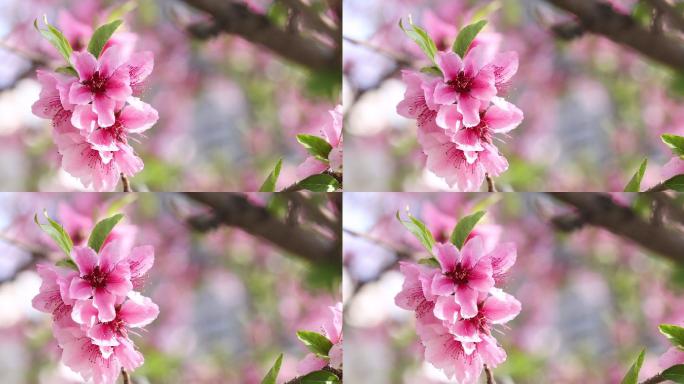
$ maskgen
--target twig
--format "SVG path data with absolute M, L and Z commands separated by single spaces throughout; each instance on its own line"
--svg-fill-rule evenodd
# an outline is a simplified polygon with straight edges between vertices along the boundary
M 122 368 L 121 372 L 123 380 L 123 384 L 129 384 L 131 383 L 129 375 L 125 369 L 123 368 Z
M 488 192 L 497 192 L 497 191 L 493 178 L 487 173 L 485 174 L 486 182 L 487 182 Z
M 121 174 L 121 179 L 123 187 L 123 192 L 132 192 L 128 178 L 122 173 Z
M 604 36 L 619 44 L 630 48 L 655 61 L 670 67 L 678 71 L 684 68 L 684 45 L 680 40 L 670 36 L 665 36 L 641 26 L 630 16 L 616 12 L 608 2 L 601 0 L 545 0 L 548 2 L 575 15 L 579 24 L 587 31 Z
M 647 0 L 648 3 L 657 11 L 666 18 L 671 25 L 677 29 L 684 32 L 684 16 L 671 5 L 664 0 Z
M 484 369 L 486 377 L 486 383 L 489 384 L 496 384 L 493 374 L 487 365 L 484 365 Z
M 383 48 L 376 46 L 366 41 L 359 40 L 348 36 L 343 36 L 344 40 L 352 44 L 357 45 L 369 50 L 377 53 L 391 59 L 399 66 L 406 67 L 410 67 L 414 65 L 414 62 L 408 58 L 392 52 Z
M 634 242 L 643 247 L 659 254 L 679 264 L 684 265 L 684 237 L 682 233 L 668 228 L 659 227 L 640 218 L 631 208 L 616 204 L 609 195 L 600 193 L 548 193 L 555 199 L 575 207 L 585 223 L 600 227 Z
M 656 375 L 641 382 L 640 384 L 654 384 L 661 383 L 667 381 L 667 379 L 661 374 L 663 373 L 660 373 Z

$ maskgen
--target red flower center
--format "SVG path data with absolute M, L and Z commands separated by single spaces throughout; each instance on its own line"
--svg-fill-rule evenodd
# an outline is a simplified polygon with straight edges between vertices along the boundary
M 469 275 L 469 270 L 465 269 L 460 263 L 455 266 L 453 270 L 445 274 L 447 277 L 451 278 L 455 285 L 467 284 Z
M 466 76 L 462 70 L 456 77 L 456 78 L 449 81 L 446 83 L 450 86 L 456 91 L 460 93 L 465 93 L 469 92 L 472 84 L 472 78 Z
M 91 78 L 82 82 L 83 85 L 89 88 L 92 93 L 99 94 L 104 93 L 106 89 L 107 78 L 102 76 L 98 71 L 93 73 Z
M 99 266 L 96 266 L 91 273 L 83 277 L 83 280 L 89 282 L 92 287 L 97 288 L 105 287 L 106 283 L 107 274 L 100 270 Z

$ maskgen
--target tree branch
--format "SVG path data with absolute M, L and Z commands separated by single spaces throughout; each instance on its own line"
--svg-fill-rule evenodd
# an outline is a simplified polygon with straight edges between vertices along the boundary
M 197 230 L 206 231 L 221 225 L 237 227 L 254 236 L 265 240 L 293 254 L 297 255 L 314 263 L 341 263 L 341 248 L 335 240 L 325 238 L 320 233 L 299 227 L 290 225 L 272 215 L 266 208 L 253 204 L 244 195 L 231 193 L 185 193 L 187 197 L 211 208 L 212 216 L 198 216 L 189 219 L 189 223 Z
M 615 234 L 631 240 L 643 247 L 659 254 L 677 263 L 684 265 L 684 236 L 679 232 L 647 222 L 639 217 L 631 208 L 619 205 L 613 201 L 609 195 L 598 193 L 548 193 L 555 199 L 575 207 L 582 221 L 595 226 L 601 227 Z
M 484 365 L 484 369 L 486 377 L 486 383 L 489 384 L 496 384 L 493 374 L 487 365 Z
M 545 0 L 557 7 L 574 14 L 577 18 L 580 25 L 587 31 L 604 36 L 617 43 L 632 49 L 655 61 L 679 71 L 684 68 L 684 44 L 679 40 L 642 27 L 630 16 L 616 12 L 609 3 L 601 0 Z
M 123 384 L 131 384 L 130 378 L 129 375 L 126 370 L 122 368 L 121 373 L 122 374 Z
M 671 5 L 667 1 L 663 0 L 646 0 L 653 8 L 661 13 L 668 21 L 672 26 L 681 31 L 684 31 L 684 17 Z
M 667 381 L 667 380 L 662 374 L 658 374 L 654 376 L 641 382 L 640 384 L 654 384 L 661 383 Z
M 341 66 L 341 50 L 334 47 L 330 47 L 315 39 L 286 31 L 273 24 L 266 16 L 253 12 L 244 4 L 230 1 L 210 0 L 183 0 L 188 4 L 211 15 L 214 19 L 209 24 L 203 23 L 190 26 L 189 31 L 197 37 L 202 38 L 210 37 L 222 32 L 237 35 L 247 40 L 264 47 L 288 60 L 316 71 L 325 71 L 338 70 Z

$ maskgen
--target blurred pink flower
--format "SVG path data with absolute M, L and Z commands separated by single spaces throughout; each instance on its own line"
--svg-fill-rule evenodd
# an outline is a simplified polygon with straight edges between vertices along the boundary
M 297 178 L 303 179 L 312 175 L 319 174 L 329 169 L 333 172 L 341 172 L 343 167 L 343 139 L 342 130 L 343 122 L 342 107 L 338 106 L 333 110 L 329 111 L 330 119 L 327 123 L 323 125 L 322 132 L 323 136 L 332 148 L 328 156 L 327 162 L 321 160 L 312 156 L 307 157 L 303 163 L 298 166 L 297 171 Z
M 684 174 L 684 159 L 678 156 L 677 156 L 670 159 L 664 166 L 662 172 L 663 177 L 667 180 L 675 176 L 679 175 Z
M 676 347 L 670 347 L 664 354 L 660 356 L 659 360 L 659 364 L 662 369 L 666 369 L 676 365 L 684 364 L 684 351 Z

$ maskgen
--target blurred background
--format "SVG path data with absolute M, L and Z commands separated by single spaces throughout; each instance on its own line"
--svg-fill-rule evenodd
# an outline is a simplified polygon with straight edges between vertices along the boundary
M 498 9 L 487 18 L 489 23 L 483 33 L 500 33 L 502 38 L 501 51 L 518 51 L 520 62 L 519 72 L 511 81 L 506 98 L 524 111 L 525 121 L 496 144 L 510 163 L 509 170 L 495 180 L 499 189 L 522 191 L 621 191 L 646 156 L 650 161 L 643 185 L 650 186 L 662 180 L 661 168 L 670 157 L 670 150 L 659 140 L 662 133 L 684 134 L 684 125 L 682 76 L 602 37 L 590 34 L 561 37 L 556 26 L 574 19 L 541 0 L 403 0 L 390 2 L 378 0 L 344 0 L 344 104 L 346 113 L 346 149 L 347 191 L 431 191 L 449 189 L 443 181 L 424 169 L 425 160 L 416 139 L 415 121 L 403 118 L 396 113 L 396 105 L 402 99 L 405 87 L 400 78 L 401 62 L 408 61 L 415 70 L 427 64 L 424 54 L 398 27 L 398 19 L 411 17 L 416 24 L 427 29 L 441 49 L 451 46 L 459 29 L 468 24 L 473 15 L 484 8 Z M 651 16 L 650 8 L 644 6 L 648 1 L 626 0 L 609 0 L 617 12 L 633 16 L 638 23 L 648 26 Z
M 500 287 L 522 302 L 522 313 L 504 327 L 497 328 L 496 337 L 508 354 L 507 361 L 493 370 L 498 383 L 619 383 L 642 349 L 647 348 L 641 379 L 649 377 L 660 371 L 657 358 L 671 345 L 657 330 L 660 323 L 684 325 L 684 267 L 605 230 L 577 222 L 576 210 L 545 194 L 383 193 L 344 193 L 344 274 L 346 379 L 354 383 L 449 383 L 442 373 L 424 361 L 422 348 L 416 335 L 414 313 L 397 307 L 393 302 L 404 281 L 397 260 L 417 260 L 427 255 L 419 242 L 397 221 L 395 214 L 407 210 L 426 223 L 438 241 L 446 241 L 458 219 L 484 208 L 488 213 L 474 229 L 500 235 L 502 242 L 514 242 L 517 246 L 517 261 Z M 602 199 L 602 204 L 619 210 L 630 209 L 650 227 L 653 201 L 631 194 L 616 194 L 611 197 L 588 194 L 577 194 Z M 681 240 L 682 220 L 664 214 L 658 222 L 662 231 L 678 231 Z M 684 196 L 679 195 L 664 201 L 674 202 L 678 213 L 684 204 Z
M 297 339 L 296 330 L 321 331 L 320 319 L 329 312 L 328 307 L 340 300 L 339 288 L 341 279 L 339 250 L 335 251 L 336 258 L 314 262 L 237 228 L 218 225 L 213 230 L 199 224 L 212 217 L 212 208 L 181 195 L 171 194 L 0 194 L 0 352 L 0 368 L 3 384 L 54 383 L 83 383 L 79 377 L 59 362 L 60 354 L 52 334 L 50 316 L 32 308 L 31 300 L 38 292 L 41 281 L 35 270 L 35 262 L 54 262 L 64 255 L 33 221 L 33 215 L 46 209 L 51 217 L 63 224 L 75 242 L 86 240 L 95 221 L 120 211 L 127 216 L 114 230 L 115 235 L 134 239 L 134 245 L 154 245 L 155 261 L 142 292 L 160 306 L 160 313 L 156 321 L 131 337 L 145 357 L 145 364 L 131 375 L 135 383 L 259 383 L 280 353 L 285 353 L 279 383 L 296 376 L 296 364 L 308 351 Z M 335 244 L 336 233 L 300 211 L 296 220 L 290 219 L 289 226 L 311 233 L 321 242 Z M 246 196 L 250 209 L 267 207 L 273 220 L 286 221 L 288 201 L 282 202 L 267 193 Z M 300 194 L 307 203 L 333 218 L 339 217 L 324 194 L 308 195 Z M 216 201 L 245 201 L 242 195 L 216 194 Z
M 341 77 L 339 63 L 323 69 L 292 63 L 280 55 L 236 35 L 206 30 L 213 23 L 211 15 L 188 5 L 193 1 L 131 0 L 3 0 L 0 5 L 0 116 L 0 189 L 7 191 L 70 191 L 84 189 L 79 182 L 61 169 L 56 148 L 52 141 L 50 122 L 32 115 L 30 107 L 38 98 L 40 88 L 34 70 L 46 66 L 56 69 L 60 60 L 59 53 L 33 28 L 33 21 L 46 15 L 49 21 L 61 30 L 68 26 L 74 33 L 71 43 L 76 47 L 86 45 L 93 28 L 102 24 L 113 15 L 126 21 L 116 34 L 129 33 L 136 41 L 136 50 L 149 50 L 154 53 L 155 68 L 148 80 L 142 99 L 159 111 L 160 119 L 139 141 L 131 143 L 145 163 L 145 169 L 131 181 L 135 191 L 256 191 L 280 158 L 285 159 L 278 189 L 294 182 L 296 166 L 308 155 L 294 136 L 299 133 L 321 135 L 321 128 L 329 117 L 328 111 L 339 103 Z M 289 9 L 278 1 L 235 1 L 247 7 L 254 14 L 267 17 L 269 23 L 283 30 L 287 27 Z M 303 23 L 291 26 L 287 33 L 322 42 L 333 58 L 340 49 L 339 42 L 319 37 Z M 311 5 L 319 12 L 331 12 L 327 2 L 315 0 Z

